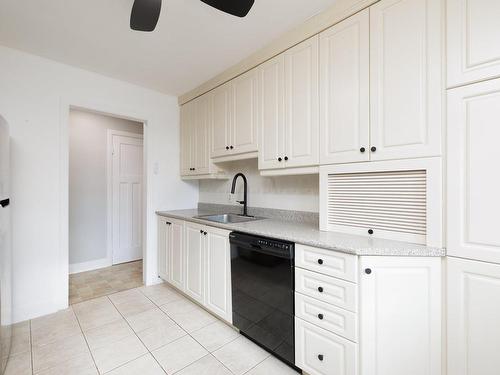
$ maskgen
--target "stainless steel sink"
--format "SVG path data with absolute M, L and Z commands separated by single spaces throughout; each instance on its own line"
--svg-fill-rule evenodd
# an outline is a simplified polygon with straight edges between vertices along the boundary
M 198 219 L 226 224 L 247 222 L 252 221 L 261 220 L 264 218 L 250 216 L 246 216 L 234 214 L 226 213 L 228 214 L 223 214 L 207 215 L 197 216 Z

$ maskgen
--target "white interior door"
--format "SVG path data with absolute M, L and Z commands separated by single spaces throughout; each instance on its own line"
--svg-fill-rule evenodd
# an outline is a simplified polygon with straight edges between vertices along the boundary
M 142 135 L 112 135 L 112 142 L 112 225 L 112 263 L 117 264 L 142 259 L 142 244 L 143 170 L 143 142 Z

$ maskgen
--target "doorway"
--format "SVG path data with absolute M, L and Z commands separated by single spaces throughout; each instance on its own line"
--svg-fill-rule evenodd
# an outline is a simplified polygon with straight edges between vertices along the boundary
M 69 115 L 69 291 L 69 303 L 72 304 L 140 286 L 143 281 L 142 269 L 143 247 L 144 170 L 143 123 L 79 109 L 71 109 Z

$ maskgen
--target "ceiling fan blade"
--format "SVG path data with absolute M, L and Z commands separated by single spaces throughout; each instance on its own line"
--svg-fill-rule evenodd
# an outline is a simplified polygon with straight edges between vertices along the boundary
M 254 4 L 254 0 L 200 0 L 203 2 L 219 10 L 232 15 L 240 17 L 245 17 L 248 13 Z
M 130 21 L 130 25 L 131 29 L 138 31 L 144 31 L 149 32 L 154 30 L 157 24 L 160 14 L 162 0 L 135 0 L 132 9 Z

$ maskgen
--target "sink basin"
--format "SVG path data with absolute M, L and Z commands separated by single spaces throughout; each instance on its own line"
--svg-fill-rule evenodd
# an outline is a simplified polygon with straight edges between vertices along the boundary
M 262 220 L 263 218 L 233 214 L 217 214 L 213 215 L 207 215 L 197 216 L 198 219 L 226 224 L 247 222 L 251 221 Z

